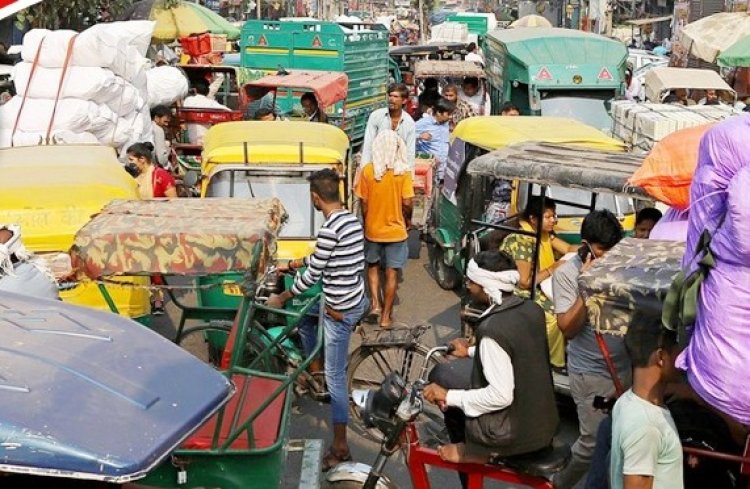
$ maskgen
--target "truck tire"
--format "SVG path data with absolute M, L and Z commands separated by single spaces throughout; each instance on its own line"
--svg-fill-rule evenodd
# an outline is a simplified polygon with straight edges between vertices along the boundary
M 436 281 L 441 288 L 445 290 L 454 290 L 457 286 L 459 281 L 457 271 L 445 263 L 444 258 L 444 251 L 438 244 L 430 244 L 428 247 L 431 272 Z

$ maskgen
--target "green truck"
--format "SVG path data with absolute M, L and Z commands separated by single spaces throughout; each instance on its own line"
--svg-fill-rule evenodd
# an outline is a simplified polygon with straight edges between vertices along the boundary
M 340 124 L 345 103 L 346 130 L 352 141 L 352 147 L 356 149 L 362 142 L 369 114 L 374 110 L 386 106 L 386 91 L 389 79 L 388 31 L 383 25 L 341 23 L 318 21 L 281 21 L 249 20 L 243 26 L 241 36 L 241 68 L 257 70 L 263 74 L 276 73 L 280 68 L 291 69 L 302 69 L 344 72 L 349 78 L 348 95 L 346 101 L 335 108 L 335 113 L 328 117 L 335 123 Z M 299 105 L 298 95 L 279 96 L 278 105 L 283 112 L 291 112 L 294 104 Z
M 575 30 L 556 28 L 512 28 L 494 30 L 487 35 L 485 42 L 486 69 L 493 114 L 498 114 L 502 104 L 509 101 L 518 107 L 523 115 L 538 115 L 570 117 L 602 130 L 611 129 L 612 121 L 608 113 L 608 101 L 624 94 L 627 49 L 623 43 L 598 35 Z

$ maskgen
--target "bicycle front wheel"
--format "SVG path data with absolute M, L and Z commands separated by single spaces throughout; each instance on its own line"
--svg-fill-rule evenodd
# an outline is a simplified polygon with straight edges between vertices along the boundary
M 394 345 L 370 345 L 358 347 L 351 355 L 348 373 L 348 388 L 350 393 L 354 390 L 369 390 L 379 388 L 388 374 L 392 372 L 398 373 L 407 384 L 412 384 L 419 378 L 429 350 L 426 346 L 417 344 Z M 423 415 L 418 422 L 418 426 L 427 427 L 427 434 L 443 439 L 443 418 L 442 413 L 438 407 L 429 403 L 425 403 Z M 354 429 L 376 440 L 380 440 L 382 436 L 374 430 L 365 428 L 360 408 L 350 401 L 350 408 Z M 447 360 L 443 355 L 438 353 L 431 357 L 427 367 L 429 372 L 437 363 L 443 363 Z

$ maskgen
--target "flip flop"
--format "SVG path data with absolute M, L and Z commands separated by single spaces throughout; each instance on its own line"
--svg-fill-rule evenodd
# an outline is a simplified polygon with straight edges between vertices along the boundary
M 367 314 L 364 319 L 364 322 L 368 324 L 377 324 L 377 323 L 382 311 L 380 310 L 372 310 L 367 313 Z
M 347 453 L 346 455 L 342 457 L 337 455 L 333 452 L 332 446 L 324 457 L 322 461 L 322 471 L 327 472 L 334 467 L 340 463 L 347 462 L 352 460 L 351 453 Z

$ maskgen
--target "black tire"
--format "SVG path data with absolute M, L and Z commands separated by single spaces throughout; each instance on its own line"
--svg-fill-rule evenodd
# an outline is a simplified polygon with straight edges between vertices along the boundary
M 444 260 L 444 251 L 438 244 L 429 244 L 428 248 L 431 273 L 440 287 L 445 290 L 453 290 L 458 286 L 459 280 L 458 274 L 456 270 L 446 264 Z
M 429 349 L 423 345 L 414 344 L 410 345 L 370 345 L 358 347 L 351 355 L 348 370 L 348 391 L 351 395 L 354 389 L 375 389 L 379 387 L 387 374 L 394 371 L 400 374 L 408 385 L 419 379 L 423 365 Z M 421 436 L 437 438 L 445 442 L 443 414 L 437 406 L 426 402 L 423 414 L 416 422 Z M 350 409 L 352 420 L 351 427 L 359 433 L 377 441 L 381 441 L 382 435 L 374 429 L 365 427 L 359 407 L 350 401 Z M 427 371 L 439 363 L 444 363 L 447 359 L 441 354 L 432 355 Z

